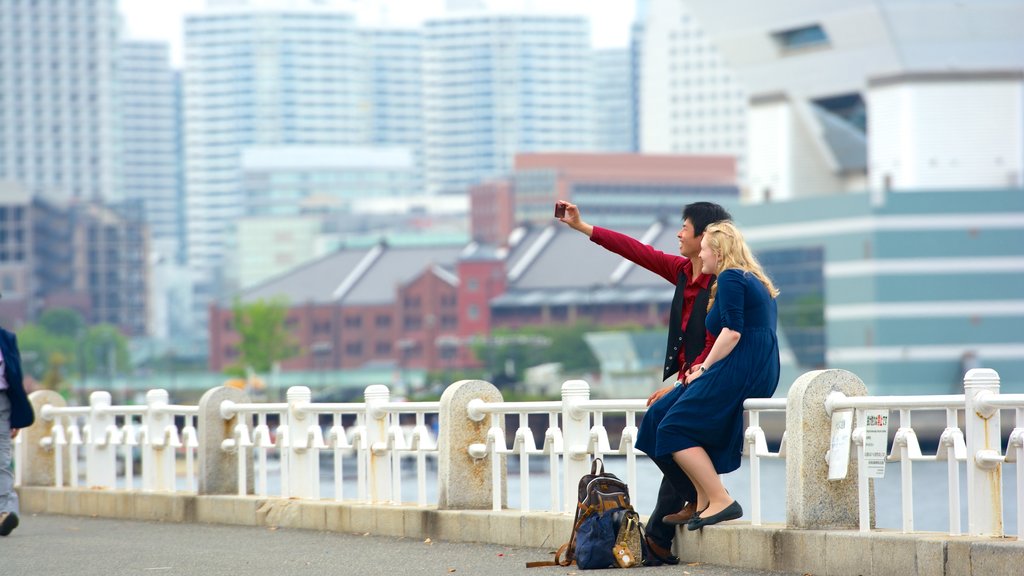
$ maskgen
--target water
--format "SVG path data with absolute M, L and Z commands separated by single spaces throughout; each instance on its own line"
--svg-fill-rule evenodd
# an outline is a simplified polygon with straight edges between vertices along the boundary
M 913 467 L 914 530 L 920 531 L 949 532 L 947 466 L 946 462 L 914 462 Z M 784 523 L 786 494 L 785 461 L 764 458 L 761 462 L 761 497 L 762 519 L 763 523 Z M 899 464 L 887 464 L 884 478 L 875 481 L 876 528 L 902 530 L 901 480 Z M 642 514 L 653 510 L 662 477 L 660 470 L 648 458 L 638 457 L 634 505 Z M 553 506 L 547 469 L 548 457 L 531 457 L 531 473 L 529 478 L 530 510 L 550 510 Z M 1016 501 L 1016 475 L 1014 466 L 1003 466 L 1004 531 L 1008 534 L 1017 534 Z M 749 461 L 745 459 L 739 470 L 723 476 L 723 483 L 729 491 L 745 508 L 744 520 L 750 520 L 750 490 Z M 403 467 L 402 501 L 412 503 L 418 499 L 413 461 L 406 461 Z M 510 467 L 507 485 L 509 508 L 520 509 L 520 476 Z M 343 493 L 346 500 L 355 499 L 358 493 L 354 462 L 346 461 Z M 325 457 L 321 475 L 321 497 L 334 498 L 334 481 L 329 457 Z M 432 462 L 428 461 L 426 492 L 428 504 L 437 504 L 437 474 Z M 960 477 L 961 509 L 961 531 L 967 532 L 966 470 L 961 464 Z M 626 481 L 625 457 L 605 457 L 606 469 Z M 267 486 L 271 495 L 280 494 L 280 481 L 278 471 L 271 468 Z M 511 465 L 518 459 L 510 459 Z

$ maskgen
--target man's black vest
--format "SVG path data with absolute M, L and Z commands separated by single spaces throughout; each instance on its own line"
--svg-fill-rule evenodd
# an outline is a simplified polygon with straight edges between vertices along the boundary
M 706 332 L 705 322 L 710 294 L 710 287 L 714 281 L 714 277 L 708 284 L 708 288 L 701 288 L 696 297 L 685 330 L 682 326 L 682 321 L 685 289 L 688 279 L 685 271 L 681 271 L 677 279 L 676 288 L 670 312 L 669 329 L 666 356 L 666 364 L 663 375 L 663 381 L 678 373 L 681 368 L 678 357 L 679 346 L 684 346 L 685 357 L 687 364 L 691 364 L 704 349 Z

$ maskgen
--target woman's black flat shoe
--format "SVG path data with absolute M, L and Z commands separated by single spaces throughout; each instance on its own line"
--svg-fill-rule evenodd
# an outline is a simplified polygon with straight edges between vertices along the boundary
M 713 525 L 721 522 L 738 519 L 742 517 L 743 513 L 742 509 L 738 502 L 734 501 L 719 513 L 706 517 L 701 517 L 694 523 L 687 524 L 687 528 L 692 531 L 700 529 L 706 526 Z

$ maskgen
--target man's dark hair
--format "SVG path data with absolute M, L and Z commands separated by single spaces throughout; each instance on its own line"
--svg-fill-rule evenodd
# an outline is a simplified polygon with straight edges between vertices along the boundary
M 689 219 L 693 227 L 693 232 L 694 236 L 698 236 L 704 233 L 705 228 L 709 225 L 716 222 L 732 219 L 731 215 L 721 206 L 715 203 L 707 202 L 695 202 L 685 206 L 683 210 L 683 220 Z

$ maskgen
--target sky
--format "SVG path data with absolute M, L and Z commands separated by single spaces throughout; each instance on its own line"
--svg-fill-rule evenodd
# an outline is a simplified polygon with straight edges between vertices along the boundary
M 590 17 L 592 42 L 595 47 L 624 47 L 628 44 L 629 30 L 635 14 L 635 0 L 488 0 L 494 8 L 513 10 L 524 7 L 533 11 L 566 14 L 582 14 Z M 178 66 L 182 65 L 182 25 L 184 14 L 202 12 L 207 0 L 179 0 L 155 2 L 151 0 L 119 0 L 127 38 L 134 39 L 163 40 L 171 43 L 173 64 Z M 336 5 L 349 8 L 358 14 L 361 22 L 369 25 L 384 24 L 399 26 L 416 26 L 425 19 L 444 14 L 445 0 L 335 0 Z

